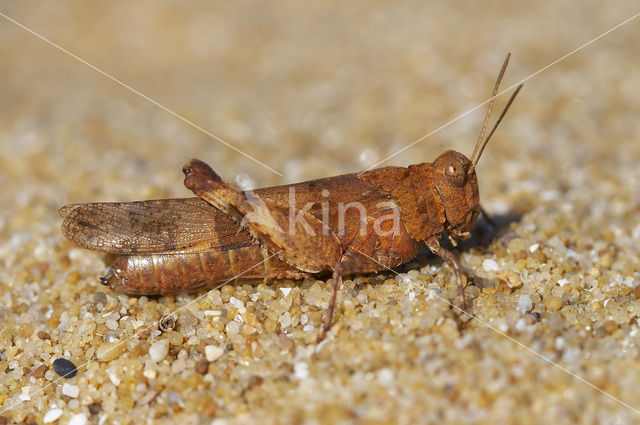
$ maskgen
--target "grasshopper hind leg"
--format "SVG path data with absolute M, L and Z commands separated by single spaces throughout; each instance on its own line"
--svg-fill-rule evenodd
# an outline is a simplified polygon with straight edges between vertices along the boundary
M 332 294 L 327 311 L 326 318 L 320 333 L 317 339 L 317 344 L 324 340 L 327 334 L 328 330 L 332 327 L 333 323 L 333 319 L 336 301 L 337 299 L 337 294 L 339 287 L 342 282 L 342 271 L 341 262 L 333 269 L 332 286 Z
M 332 292 L 325 319 L 322 329 L 317 339 L 317 343 L 321 342 L 326 336 L 333 324 L 334 313 L 337 300 L 337 296 L 339 288 L 341 285 L 343 276 L 355 273 L 364 272 L 365 270 L 365 262 L 363 258 L 351 250 L 347 250 L 338 263 L 333 267 L 332 284 Z

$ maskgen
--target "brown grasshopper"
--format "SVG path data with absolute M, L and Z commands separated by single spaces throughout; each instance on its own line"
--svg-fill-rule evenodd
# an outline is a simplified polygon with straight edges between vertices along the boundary
M 439 245 L 439 236 L 444 230 L 451 240 L 468 238 L 481 210 L 475 167 L 486 145 L 522 86 L 515 90 L 487 138 L 483 140 L 493 102 L 509 59 L 508 54 L 495 85 L 482 128 L 471 159 L 455 151 L 446 151 L 433 162 L 401 167 L 385 167 L 369 171 L 243 192 L 226 183 L 204 162 L 194 159 L 184 165 L 185 186 L 199 197 L 192 198 L 67 205 L 58 211 L 63 218 L 62 232 L 71 241 L 81 247 L 118 255 L 101 282 L 114 290 L 134 294 L 151 295 L 190 292 L 210 288 L 239 277 L 252 279 L 299 278 L 327 271 L 333 271 L 332 295 L 319 340 L 323 339 L 332 323 L 339 283 L 343 275 L 381 271 L 406 263 L 417 255 L 422 243 L 454 268 L 462 306 L 466 308 L 463 279 L 457 257 Z

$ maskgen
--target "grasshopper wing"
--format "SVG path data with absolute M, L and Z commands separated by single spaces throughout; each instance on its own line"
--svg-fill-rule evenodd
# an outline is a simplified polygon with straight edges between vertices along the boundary
M 81 247 L 115 254 L 200 252 L 215 250 L 227 250 L 255 244 L 248 233 L 242 229 L 224 214 L 199 198 L 183 198 L 127 202 L 72 204 L 59 209 L 59 213 L 63 219 L 62 232 L 69 240 Z

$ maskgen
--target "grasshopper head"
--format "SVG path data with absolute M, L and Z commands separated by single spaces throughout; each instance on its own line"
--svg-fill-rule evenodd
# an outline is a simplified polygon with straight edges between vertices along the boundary
M 494 100 L 497 94 L 498 87 L 507 66 L 510 55 L 509 53 L 504 62 L 493 90 L 492 96 L 489 101 L 489 105 L 480 134 L 473 153 L 471 159 L 456 151 L 448 151 L 439 156 L 433 163 L 435 185 L 444 206 L 446 219 L 445 228 L 451 237 L 464 239 L 470 236 L 469 232 L 474 225 L 480 212 L 478 184 L 475 169 L 485 147 L 523 85 L 519 85 L 511 96 L 492 129 L 484 140 L 483 139 Z
M 474 225 L 480 213 L 478 184 L 475 169 L 472 162 L 465 156 L 458 152 L 450 150 L 442 154 L 433 162 L 434 178 L 435 186 L 444 206 L 446 220 L 445 227 L 448 233 L 454 237 L 463 239 L 470 236 L 469 232 Z

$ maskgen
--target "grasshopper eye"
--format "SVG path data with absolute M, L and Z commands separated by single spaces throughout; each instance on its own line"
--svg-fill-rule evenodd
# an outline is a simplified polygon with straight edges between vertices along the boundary
M 445 167 L 445 176 L 448 181 L 452 184 L 457 187 L 461 187 L 465 184 L 466 178 L 466 172 L 465 168 L 461 162 L 457 160 L 451 160 Z

